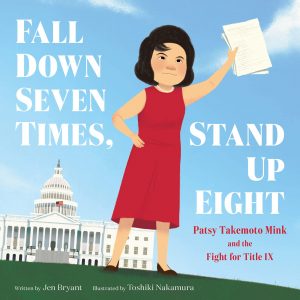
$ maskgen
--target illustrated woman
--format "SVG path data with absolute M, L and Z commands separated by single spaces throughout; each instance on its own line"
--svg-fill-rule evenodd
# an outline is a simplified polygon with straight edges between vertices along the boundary
M 176 275 L 177 273 L 168 266 L 167 260 L 169 229 L 179 227 L 180 197 L 180 164 L 181 154 L 180 131 L 185 112 L 185 107 L 195 102 L 216 88 L 228 71 L 234 61 L 237 49 L 228 52 L 228 59 L 221 68 L 205 81 L 191 85 L 194 75 L 192 67 L 194 60 L 194 48 L 187 33 L 179 27 L 168 25 L 154 29 L 141 43 L 138 61 L 135 66 L 135 73 L 138 78 L 150 86 L 140 92 L 114 113 L 112 120 L 115 127 L 121 132 L 132 140 L 133 146 L 128 160 L 112 215 L 111 220 L 119 224 L 112 257 L 105 270 L 112 271 L 117 271 L 121 254 L 128 238 L 131 227 L 157 230 L 158 257 L 157 271 L 167 275 Z M 138 133 L 133 133 L 123 121 L 138 114 Z

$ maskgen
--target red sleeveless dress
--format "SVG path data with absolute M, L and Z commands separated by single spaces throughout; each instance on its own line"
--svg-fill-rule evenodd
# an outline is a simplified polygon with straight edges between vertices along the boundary
M 125 170 L 118 195 L 112 215 L 111 220 L 119 224 L 120 218 L 134 218 L 133 227 L 148 229 L 156 229 L 156 221 L 166 222 L 170 222 L 170 228 L 174 228 L 179 227 L 180 195 L 180 165 L 181 153 L 180 132 L 185 112 L 185 105 L 183 99 L 181 87 L 176 87 L 173 91 L 168 93 L 162 92 L 152 86 L 145 89 L 146 93 L 146 101 L 145 106 L 142 111 L 138 114 L 138 135 L 145 143 L 144 148 L 139 148 L 133 145 Z

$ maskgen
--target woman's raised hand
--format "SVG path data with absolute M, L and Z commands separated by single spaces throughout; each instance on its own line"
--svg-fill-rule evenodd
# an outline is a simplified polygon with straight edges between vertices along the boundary
M 137 134 L 133 133 L 130 137 L 133 143 L 136 147 L 140 148 L 144 147 L 145 142 L 144 144 L 144 142 Z
M 228 59 L 231 63 L 232 64 L 234 62 L 238 48 L 237 46 L 235 49 L 231 50 L 228 51 Z

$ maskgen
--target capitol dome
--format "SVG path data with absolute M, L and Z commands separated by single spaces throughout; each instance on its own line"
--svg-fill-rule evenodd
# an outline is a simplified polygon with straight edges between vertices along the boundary
M 61 200 L 73 200 L 72 197 L 73 193 L 71 189 L 70 185 L 67 180 L 63 177 L 62 173 L 62 169 L 60 165 L 60 160 L 59 160 L 55 169 L 53 170 L 55 171 L 53 176 L 45 182 L 41 191 L 41 198 L 44 199 L 49 199 L 53 198 Z
M 57 165 L 54 169 L 54 175 L 46 181 L 43 186 L 41 190 L 41 198 L 35 201 L 35 214 L 40 214 L 49 213 L 55 211 L 65 215 L 72 216 L 76 216 L 77 204 L 73 199 L 73 193 L 70 185 L 68 181 L 62 176 L 62 170 L 59 159 Z

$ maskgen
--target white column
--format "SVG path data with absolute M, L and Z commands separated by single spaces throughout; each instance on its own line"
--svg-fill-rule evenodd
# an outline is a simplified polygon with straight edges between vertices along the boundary
M 53 236 L 53 229 L 51 226 L 50 230 L 50 234 L 51 232 L 50 237 L 49 247 L 51 250 L 51 244 Z
M 70 250 L 70 245 L 71 235 L 71 231 L 69 228 L 69 232 L 68 243 L 68 253 Z
M 95 232 L 95 245 L 94 248 L 95 246 L 94 250 L 96 256 L 97 242 L 97 232 Z M 98 253 L 99 255 L 99 251 L 98 249 Z M 98 248 L 99 250 L 99 245 Z
M 18 229 L 17 242 L 16 249 L 19 250 L 20 248 L 20 242 L 21 228 L 23 227 L 19 226 L 17 227 Z
M 58 228 L 57 233 L 58 234 L 57 241 L 57 247 L 56 245 L 57 251 L 60 251 L 60 248 L 59 250 L 58 245 L 60 241 L 62 236 L 60 234 L 60 228 Z
M 81 235 L 79 249 L 80 249 L 80 253 L 82 253 L 82 251 L 83 245 L 82 247 L 83 239 L 83 235 L 84 231 L 82 229 L 81 231 Z
M 56 234 L 55 247 L 55 251 L 59 250 L 58 249 L 57 245 L 58 241 L 58 228 L 56 228 Z
M 42 250 L 45 250 L 45 232 L 46 228 L 44 227 L 42 227 L 43 231 L 42 240 Z
M 37 231 L 35 245 L 36 250 L 38 247 L 38 241 L 39 231 L 40 227 L 37 227 Z
M 32 242 L 33 238 L 34 227 L 32 227 L 34 226 L 30 227 L 30 242 L 29 246 L 32 246 Z
M 77 249 L 77 239 L 78 231 L 79 230 L 75 229 L 75 242 L 74 249 Z
M 97 242 L 97 232 L 95 232 L 95 239 L 94 250 L 96 256 Z M 98 252 L 99 252 L 99 251 L 98 250 Z
M 70 244 L 69 249 L 70 251 L 72 247 L 72 235 L 73 229 L 70 229 L 70 238 L 69 239 L 70 243 L 68 244 Z
M 93 232 L 92 248 L 92 255 L 95 254 L 95 232 Z
M 25 231 L 23 243 L 23 250 L 27 251 L 26 250 L 26 246 L 27 234 L 27 224 L 25 227 Z
M 51 246 L 52 233 L 52 229 L 50 226 L 49 230 L 50 228 L 49 237 L 49 241 L 48 250 L 51 250 L 50 244 Z
M 8 230 L 8 225 L 5 225 L 5 231 L 4 242 L 4 246 L 6 250 L 7 248 L 7 234 L 8 232 L 7 228 Z
M 87 231 L 87 235 L 86 250 L 86 254 L 89 254 L 89 243 L 90 235 L 90 231 Z
M 14 230 L 15 226 L 12 225 L 11 241 L 10 242 L 10 249 L 14 248 L 13 247 L 13 242 L 14 234 Z
M 63 227 L 63 233 L 62 242 L 61 251 L 64 251 L 64 242 L 65 234 L 65 230 Z
M 71 232 L 71 236 L 70 249 L 73 248 L 74 250 L 74 246 L 75 234 L 75 230 L 72 229 Z M 72 234 L 73 236 L 73 244 L 72 241 Z M 73 233 L 74 230 L 74 235 Z

